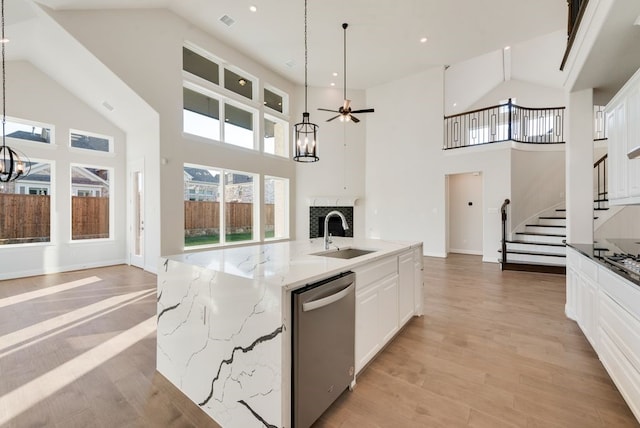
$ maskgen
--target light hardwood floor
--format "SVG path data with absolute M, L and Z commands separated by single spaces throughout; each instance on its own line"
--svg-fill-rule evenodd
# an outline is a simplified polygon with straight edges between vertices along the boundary
M 564 317 L 564 276 L 500 271 L 498 265 L 482 263 L 479 257 L 452 255 L 447 259 L 425 258 L 425 317 L 414 318 L 358 378 L 358 385 L 354 392 L 345 392 L 314 426 L 318 427 L 632 427 L 639 426 L 576 324 Z M 155 371 L 155 276 L 131 267 L 120 266 L 0 282 L 0 427 L 213 427 L 217 426 Z

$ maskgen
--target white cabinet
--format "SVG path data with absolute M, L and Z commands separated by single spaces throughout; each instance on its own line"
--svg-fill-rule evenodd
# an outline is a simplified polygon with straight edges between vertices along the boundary
M 417 311 L 416 301 L 422 302 L 422 247 L 420 246 L 406 252 L 369 263 L 353 269 L 356 274 L 356 294 L 355 359 L 356 373 L 360 372 L 367 364 L 396 334 L 413 315 L 422 315 L 422 304 Z
M 636 417 L 640 420 L 640 287 L 614 273 L 606 267 L 599 264 L 568 247 L 567 252 L 567 302 L 566 315 L 576 321 L 591 344 L 617 387 Z
M 415 282 L 414 278 L 415 272 L 413 250 L 398 256 L 399 288 L 399 324 L 402 326 L 413 316 L 415 307 L 414 306 Z
M 640 204 L 640 159 L 628 159 L 627 153 L 640 144 L 640 71 L 638 71 L 614 97 L 606 107 L 607 115 L 607 138 L 609 166 L 608 170 L 609 188 L 609 203 L 613 205 Z

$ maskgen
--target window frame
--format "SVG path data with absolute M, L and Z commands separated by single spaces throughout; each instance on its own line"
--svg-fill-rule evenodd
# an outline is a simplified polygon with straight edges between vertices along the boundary
M 113 155 L 115 152 L 114 142 L 115 140 L 113 136 L 110 136 L 93 132 L 78 130 L 80 129 L 70 128 L 69 131 L 69 149 L 72 151 L 78 151 L 84 153 L 89 153 L 94 154 L 100 156 L 109 155 Z M 94 137 L 102 139 L 106 139 L 108 142 L 108 151 L 105 151 L 75 147 L 72 144 L 72 134 L 81 135 L 90 137 Z
M 30 163 L 45 163 L 49 165 L 50 169 L 49 194 L 48 194 L 50 206 L 49 221 L 50 221 L 49 230 L 49 241 L 24 243 L 6 244 L 0 245 L 0 249 L 11 248 L 41 247 L 48 246 L 53 246 L 57 245 L 57 229 L 56 204 L 57 196 L 55 180 L 56 174 L 55 168 L 56 164 L 55 160 L 35 158 L 31 158 Z M 20 181 L 18 180 L 15 185 L 20 185 Z
M 114 228 L 115 224 L 115 202 L 116 198 L 115 191 L 115 168 L 106 166 L 87 163 L 75 162 L 69 162 L 69 214 L 69 232 L 68 241 L 70 244 L 102 242 L 115 240 L 115 232 Z M 109 196 L 108 213 L 109 217 L 108 228 L 109 226 L 108 236 L 103 238 L 75 239 L 73 237 L 73 199 L 74 195 L 73 188 L 73 168 L 76 167 L 81 168 L 100 169 L 108 171 L 108 188 Z
M 195 250 L 207 248 L 214 248 L 236 246 L 262 242 L 263 235 L 260 217 L 263 211 L 264 200 L 261 194 L 263 187 L 261 184 L 262 174 L 250 172 L 218 167 L 185 162 L 182 168 L 190 168 L 201 169 L 209 171 L 213 170 L 220 174 L 218 185 L 219 221 L 218 227 L 219 233 L 218 243 L 214 243 L 197 245 L 191 245 L 187 246 L 184 240 L 186 237 L 184 226 L 183 227 L 183 247 L 185 251 Z M 227 241 L 226 236 L 226 205 L 227 201 L 226 190 L 226 178 L 227 174 L 234 174 L 250 176 L 253 178 L 252 183 L 253 187 L 252 204 L 252 236 L 250 240 L 236 241 Z M 185 182 L 183 182 L 183 205 L 186 200 L 187 193 L 184 188 Z
M 48 129 L 50 134 L 48 143 L 26 139 L 12 137 L 7 135 L 5 139 L 21 144 L 32 145 L 35 147 L 56 147 L 55 130 L 55 126 L 52 124 L 31 120 L 10 116 L 6 116 L 6 122 L 9 123 L 13 122 L 18 124 L 46 129 Z

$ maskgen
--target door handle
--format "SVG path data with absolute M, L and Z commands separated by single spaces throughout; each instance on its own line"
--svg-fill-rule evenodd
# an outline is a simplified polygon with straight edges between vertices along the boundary
M 302 307 L 302 311 L 306 312 L 321 308 L 325 306 L 329 305 L 345 297 L 351 292 L 354 287 L 354 283 L 352 282 L 346 287 L 338 292 L 323 298 L 316 300 L 311 300 L 313 301 L 303 303 Z

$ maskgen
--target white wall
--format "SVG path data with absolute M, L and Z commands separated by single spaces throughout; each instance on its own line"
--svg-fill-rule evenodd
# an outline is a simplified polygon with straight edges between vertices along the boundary
M 565 106 L 565 100 L 564 93 L 561 89 L 553 88 L 519 80 L 514 79 L 499 84 L 481 97 L 477 101 L 471 105 L 470 109 L 483 108 L 497 104 L 501 101 L 510 98 L 516 98 L 514 102 L 518 105 L 524 107 L 538 108 L 557 107 Z
M 461 113 L 472 109 L 471 107 L 483 96 L 504 81 L 503 64 L 503 55 L 501 50 L 495 51 L 452 65 L 445 71 L 444 102 L 444 115 L 451 115 Z M 488 107 L 488 104 L 481 107 Z
M 9 143 L 27 155 L 32 160 L 53 161 L 51 209 L 52 215 L 51 242 L 47 244 L 35 244 L 0 247 L 0 279 L 10 278 L 122 263 L 126 260 L 125 137 L 124 133 L 91 108 L 27 62 L 7 62 L 7 111 L 9 116 L 55 125 L 55 141 L 51 146 L 39 143 L 21 142 L 13 140 Z M 71 242 L 70 163 L 88 164 L 113 168 L 115 172 L 111 196 L 115 207 L 111 239 L 86 242 Z M 114 154 L 90 153 L 69 149 L 70 128 L 114 137 Z
M 511 171 L 518 171 L 511 176 L 512 190 L 512 197 L 509 210 L 511 230 L 514 230 L 532 216 L 540 213 L 552 207 L 562 203 L 565 199 L 565 152 L 563 146 L 555 146 L 556 151 L 533 151 L 523 144 L 511 151 Z
M 443 117 L 443 68 L 433 68 L 423 72 L 367 90 L 367 104 L 376 108 L 375 118 L 367 120 L 366 175 L 366 237 L 388 239 L 416 240 L 424 242 L 424 254 L 444 257 L 446 253 L 445 234 L 445 176 L 442 165 Z
M 365 134 L 368 121 L 377 121 L 380 115 L 377 106 L 366 102 L 364 91 L 350 90 L 346 94 L 351 101 L 352 109 L 375 108 L 376 112 L 356 115 L 362 121 L 358 124 L 351 122 L 341 122 L 337 119 L 327 122 L 325 121 L 335 115 L 329 112 L 321 112 L 316 108 L 338 109 L 343 103 L 343 90 L 335 88 L 308 88 L 308 105 L 311 122 L 319 126 L 318 141 L 318 154 L 320 161 L 313 163 L 297 163 L 295 168 L 296 178 L 296 219 L 295 238 L 300 239 L 309 238 L 309 199 L 313 197 L 359 197 L 354 208 L 354 237 L 361 238 L 365 237 L 365 159 L 366 155 Z M 292 124 L 302 120 L 302 110 L 300 107 L 292 117 Z M 295 105 L 304 106 L 303 90 L 299 90 Z
M 640 240 L 640 217 L 640 206 L 626 206 L 594 232 L 596 241 L 599 239 L 613 238 L 622 239 L 636 239 Z
M 483 196 L 482 177 L 480 173 L 466 173 L 464 174 L 456 174 L 448 176 L 449 192 L 448 210 L 449 214 L 449 252 L 457 253 L 483 255 L 483 208 L 482 204 Z

